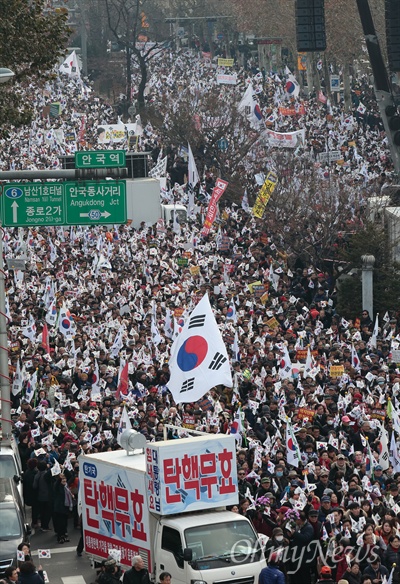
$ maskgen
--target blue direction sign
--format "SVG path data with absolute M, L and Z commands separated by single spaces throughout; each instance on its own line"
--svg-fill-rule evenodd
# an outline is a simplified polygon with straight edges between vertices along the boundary
M 113 224 L 125 223 L 127 219 L 126 190 L 126 181 L 100 180 L 98 181 L 84 181 L 41 183 L 11 183 L 3 187 L 1 210 L 2 222 L 4 226 L 13 227 L 19 226 L 24 227 L 62 225 L 82 225 L 86 224 L 95 225 L 100 223 Z

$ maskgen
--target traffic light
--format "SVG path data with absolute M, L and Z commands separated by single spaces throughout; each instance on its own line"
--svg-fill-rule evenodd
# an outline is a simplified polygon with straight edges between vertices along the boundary
M 300 52 L 325 51 L 326 46 L 324 0 L 296 0 L 296 24 L 297 50 Z
M 385 0 L 386 37 L 389 66 L 390 72 L 396 72 L 400 71 L 400 4 L 399 0 Z

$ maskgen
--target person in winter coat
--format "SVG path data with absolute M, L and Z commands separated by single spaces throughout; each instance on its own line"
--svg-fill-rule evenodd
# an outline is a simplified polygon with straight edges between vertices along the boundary
M 362 576 L 359 563 L 355 561 L 353 561 L 342 576 L 341 580 L 345 580 L 349 584 L 361 584 Z
M 49 524 L 51 517 L 52 508 L 51 503 L 52 492 L 51 483 L 51 470 L 47 468 L 47 463 L 44 461 L 38 461 L 38 472 L 35 476 L 34 480 L 33 487 L 37 494 L 38 505 L 41 524 L 41 531 L 49 531 Z
M 271 538 L 267 542 L 264 550 L 264 554 L 268 564 L 270 558 L 273 553 L 277 553 L 279 558 L 278 568 L 286 575 L 286 571 L 284 563 L 280 559 L 284 553 L 284 549 L 288 547 L 288 540 L 284 537 L 284 533 L 281 527 L 277 527 L 273 529 Z
M 62 544 L 69 541 L 67 534 L 68 517 L 73 505 L 73 496 L 67 484 L 67 479 L 65 475 L 60 474 L 55 482 L 53 490 L 53 523 L 57 538 L 58 543 Z
M 122 573 L 121 568 L 117 564 L 116 560 L 112 557 L 108 557 L 105 561 L 103 566 L 105 566 L 103 570 L 100 574 L 96 581 L 97 584 L 119 584 Z
M 382 580 L 385 578 L 387 582 L 389 575 L 389 571 L 386 567 L 382 565 L 378 556 L 377 556 L 363 572 L 363 576 L 368 576 L 371 580 L 372 584 L 381 584 Z
M 285 577 L 282 571 L 278 569 L 279 558 L 277 553 L 273 553 L 270 557 L 267 567 L 260 572 L 258 584 L 285 584 Z
M 144 566 L 144 562 L 141 556 L 134 556 L 132 560 L 132 568 L 126 571 L 123 577 L 123 584 L 150 584 L 150 579 L 148 570 Z
M 394 563 L 396 565 L 394 568 L 392 584 L 399 584 L 400 580 L 400 537 L 396 535 L 389 537 L 389 543 L 383 557 L 383 563 L 386 568 L 391 572 Z
M 311 584 L 311 569 L 315 553 L 314 547 L 309 545 L 314 538 L 314 530 L 308 520 L 305 512 L 301 510 L 299 517 L 296 521 L 296 529 L 288 531 L 290 543 L 291 555 L 291 572 L 293 575 L 293 581 L 307 584 Z
M 19 568 L 20 571 L 19 574 L 18 584 L 44 584 L 44 580 L 42 576 L 36 571 L 36 568 L 32 561 L 25 561 L 27 562 L 22 562 Z M 39 566 L 40 571 L 42 566 Z
M 34 481 L 35 477 L 38 472 L 37 466 L 38 462 L 36 458 L 30 458 L 27 463 L 27 469 L 24 473 L 22 478 L 23 488 L 24 504 L 31 507 L 32 519 L 32 526 L 33 528 L 37 527 L 39 513 L 38 500 L 37 496 L 38 494 L 36 489 L 34 489 Z

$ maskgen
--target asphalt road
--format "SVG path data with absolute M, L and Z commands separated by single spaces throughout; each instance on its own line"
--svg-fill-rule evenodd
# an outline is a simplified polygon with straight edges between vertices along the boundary
M 49 584 L 90 584 L 95 581 L 96 573 L 91 567 L 90 562 L 84 551 L 82 557 L 78 557 L 76 553 L 76 549 L 80 536 L 80 531 L 73 528 L 72 518 L 69 523 L 69 535 L 70 543 L 58 544 L 55 534 L 51 529 L 48 533 L 43 533 L 39 530 L 35 531 L 31 537 L 31 550 L 34 558 L 35 566 L 41 564 L 43 569 L 47 573 Z M 51 557 L 39 559 L 38 554 L 38 550 L 50 550 Z

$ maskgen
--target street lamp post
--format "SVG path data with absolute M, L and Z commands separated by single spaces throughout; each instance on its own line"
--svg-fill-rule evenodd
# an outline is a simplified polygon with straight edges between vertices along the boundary
M 9 443 L 11 439 L 11 396 L 9 372 L 8 357 L 8 346 L 7 321 L 5 303 L 5 277 L 3 257 L 3 229 L 0 221 L 0 315 L 0 381 L 1 403 L 2 435 L 2 443 L 5 444 Z M 14 72 L 7 68 L 0 68 L 0 83 L 6 83 L 14 77 Z

